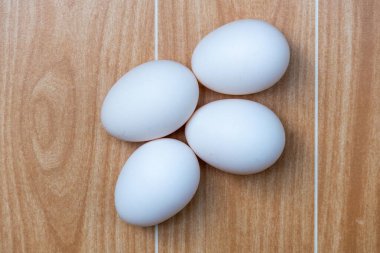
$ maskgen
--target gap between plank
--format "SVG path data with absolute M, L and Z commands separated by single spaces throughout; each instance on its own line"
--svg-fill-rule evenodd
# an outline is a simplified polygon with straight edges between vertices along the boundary
M 154 0 L 154 59 L 157 60 L 158 60 L 158 0 Z M 155 245 L 154 250 L 155 248 L 155 253 L 158 253 L 158 238 L 159 234 L 158 229 L 158 225 L 155 225 L 154 234 L 154 239 Z
M 319 82 L 318 77 L 318 69 L 319 71 L 318 62 L 318 38 L 319 32 L 318 28 L 319 20 L 318 21 L 319 15 L 319 0 L 315 0 L 315 82 L 314 113 L 314 169 L 314 253 L 318 253 L 318 118 L 318 100 L 319 96 L 318 91 Z
M 154 0 L 154 59 L 157 60 L 158 60 L 158 0 Z

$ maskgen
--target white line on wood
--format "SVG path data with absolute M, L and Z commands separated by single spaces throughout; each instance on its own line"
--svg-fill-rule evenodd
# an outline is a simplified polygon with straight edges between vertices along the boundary
M 314 253 L 318 253 L 318 96 L 319 98 L 318 89 L 319 84 L 318 81 L 318 52 L 318 23 L 319 25 L 318 18 L 319 0 L 315 0 L 315 86 L 314 109 L 314 148 Z
M 157 60 L 158 60 L 158 0 L 154 0 L 154 59 Z M 154 233 L 155 245 L 155 253 L 158 253 L 158 235 L 159 237 L 158 225 L 155 225 Z

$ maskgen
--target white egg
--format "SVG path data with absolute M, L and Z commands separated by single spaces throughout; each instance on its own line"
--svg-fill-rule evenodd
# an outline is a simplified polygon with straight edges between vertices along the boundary
M 115 193 L 115 203 L 116 209 L 120 217 L 125 221 L 131 224 L 142 226 L 151 226 L 162 222 L 174 215 L 187 205 L 194 195 L 197 189 L 200 178 L 200 173 L 199 164 L 197 158 L 191 149 L 183 143 L 177 140 L 165 138 L 148 142 L 137 149 L 129 158 L 121 171 L 116 184 Z
M 280 156 L 284 148 L 285 142 L 285 134 L 283 126 L 278 117 L 269 109 L 263 105 L 252 101 L 240 99 L 226 99 L 209 103 L 197 110 L 190 120 L 187 124 L 185 132 L 187 141 L 190 146 L 199 157 L 207 163 L 218 169 L 235 174 L 250 174 L 262 171 L 273 165 Z
M 122 140 L 135 142 L 151 140 L 165 136 L 177 130 L 188 120 L 195 109 L 198 101 L 199 89 L 196 78 L 188 68 L 174 61 L 161 60 L 148 62 L 138 66 L 132 69 L 119 80 L 115 84 L 108 93 L 104 101 L 101 112 L 101 119 L 104 127 L 110 134 Z
M 192 69 L 195 74 L 201 83 L 210 89 L 225 94 L 239 95 L 259 92 L 268 88 L 278 82 L 285 72 L 289 63 L 290 53 L 288 42 L 285 37 L 278 29 L 266 22 L 259 20 L 248 19 L 246 20 L 239 20 L 225 25 L 210 33 L 199 42 L 194 51 L 192 57 Z

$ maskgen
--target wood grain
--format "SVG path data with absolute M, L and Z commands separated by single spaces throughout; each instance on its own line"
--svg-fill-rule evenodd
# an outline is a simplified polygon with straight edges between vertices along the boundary
M 131 152 L 136 148 L 136 144 L 123 143 L 107 135 L 101 126 L 99 119 L 100 106 L 107 91 L 120 76 L 132 67 L 154 58 L 154 1 L 41 1 L 0 1 L 0 71 L 1 75 L 0 98 L 0 252 L 154 252 L 154 229 L 142 229 L 127 225 L 118 218 L 114 209 L 113 194 L 115 181 L 121 167 Z
M 319 244 L 320 252 L 380 252 L 380 132 L 380 103 L 379 99 L 380 91 L 380 2 L 375 0 L 351 1 L 336 1 L 320 0 L 320 36 L 319 45 L 320 53 L 319 62 L 320 90 L 319 109 L 319 148 L 320 152 L 319 165 Z
M 0 234 L 0 252 L 154 252 L 154 228 L 142 229 L 124 224 L 116 215 L 113 202 L 114 185 L 121 166 L 138 145 L 119 141 L 106 134 L 98 120 L 102 100 L 113 83 L 130 68 L 154 58 L 154 0 L 134 1 L 13 1 L 0 2 Z M 257 101 L 273 109 L 283 121 L 287 135 L 286 149 L 280 160 L 268 171 L 248 177 L 235 176 L 221 172 L 203 163 L 201 183 L 196 197 L 181 213 L 159 226 L 159 252 L 312 252 L 313 246 L 314 72 L 314 1 L 287 0 L 191 1 L 159 0 L 159 58 L 176 60 L 189 66 L 192 50 L 202 37 L 217 27 L 233 20 L 245 18 L 258 18 L 266 20 L 280 28 L 288 38 L 292 51 L 290 67 L 283 79 L 274 87 L 258 94 L 240 97 Z M 319 252 L 380 252 L 380 135 L 378 131 L 380 127 L 380 68 L 380 2 L 373 0 L 335 1 L 319 0 L 319 173 L 318 238 Z M 233 97 L 215 93 L 202 87 L 199 106 L 215 100 Z M 170 136 L 185 141 L 182 129 Z
M 249 18 L 257 18 L 266 20 L 280 28 L 288 38 L 292 49 L 290 66 L 284 78 L 274 87 L 258 94 L 242 97 L 260 102 L 274 110 L 282 120 L 286 128 L 287 140 L 285 151 L 281 159 L 270 169 L 263 173 L 251 176 L 236 176 L 221 172 L 203 163 L 200 187 L 195 198 L 181 213 L 159 226 L 159 252 L 313 252 L 313 181 L 314 77 L 314 1 L 267 1 L 261 0 L 257 1 L 243 0 L 239 1 L 215 0 L 207 1 L 195 0 L 189 1 L 159 0 L 159 58 L 176 60 L 189 66 L 193 49 L 202 37 L 222 24 L 238 19 Z M 229 97 L 201 88 L 200 105 L 216 100 Z M 183 139 L 183 130 L 171 136 Z

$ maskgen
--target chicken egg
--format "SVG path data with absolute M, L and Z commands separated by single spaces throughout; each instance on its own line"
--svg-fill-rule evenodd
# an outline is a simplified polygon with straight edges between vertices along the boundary
M 284 148 L 285 142 L 285 132 L 282 124 L 278 117 L 269 109 L 263 105 L 252 101 L 241 99 L 226 99 L 212 102 L 198 109 L 186 125 L 185 133 L 188 144 L 201 159 L 212 166 L 218 169 L 235 174 L 248 174 L 257 173 L 262 171 L 273 165 L 280 156 Z
M 116 183 L 115 192 L 115 204 L 117 212 L 121 218 L 128 223 L 140 226 L 151 226 L 162 222 L 174 215 L 187 205 L 194 195 L 198 187 L 200 176 L 200 170 L 197 158 L 191 149 L 186 144 L 174 139 L 165 138 L 148 142 L 137 149 L 129 158 L 122 169 Z
M 190 70 L 177 62 L 164 60 L 146 62 L 134 68 L 122 77 L 109 91 L 103 103 L 101 114 L 101 120 L 108 133 L 122 140 L 135 142 L 146 141 L 162 137 L 172 133 L 184 125 L 194 111 L 198 102 L 199 88 L 196 78 Z
M 285 72 L 288 66 L 290 57 L 290 51 L 288 43 L 285 37 L 277 28 L 262 20 L 247 19 L 232 22 L 222 26 L 204 37 L 195 48 L 192 57 L 192 70 L 202 84 L 210 89 L 224 94 L 239 95 L 259 92 L 268 88 L 278 82 Z

